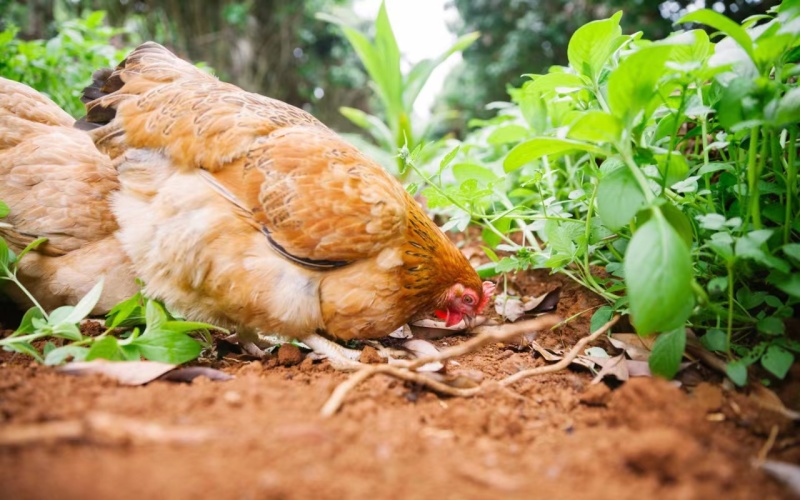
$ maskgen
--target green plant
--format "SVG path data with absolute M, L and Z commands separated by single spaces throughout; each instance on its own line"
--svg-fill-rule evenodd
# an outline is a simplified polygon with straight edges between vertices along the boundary
M 105 26 L 103 22 L 106 13 L 97 10 L 79 18 L 69 19 L 58 23 L 56 36 L 48 40 L 21 40 L 16 37 L 18 31 L 15 26 L 10 26 L 0 33 L 0 76 L 24 83 L 46 94 L 73 117 L 81 116 L 86 112 L 80 100 L 81 90 L 91 82 L 91 73 L 100 68 L 111 67 L 124 58 L 126 51 L 115 48 L 111 43 L 112 38 L 124 30 Z
M 417 62 L 405 75 L 401 69 L 401 55 L 383 2 L 374 25 L 375 37 L 373 43 L 357 29 L 346 26 L 343 21 L 320 13 L 319 18 L 339 25 L 364 66 L 371 80 L 371 85 L 381 104 L 384 117 L 380 118 L 355 108 L 345 107 L 340 108 L 341 113 L 356 125 L 368 132 L 380 147 L 392 154 L 400 148 L 414 149 L 428 136 L 433 122 L 428 123 L 428 128 L 421 130 L 415 129 L 412 117 L 413 106 L 420 92 L 434 70 L 451 55 L 469 47 L 480 35 L 476 32 L 467 34 L 461 37 L 446 51 L 435 59 L 427 59 Z M 407 174 L 404 161 L 398 157 L 396 174 L 404 180 Z
M 178 364 L 195 359 L 203 349 L 211 347 L 211 340 L 208 330 L 216 327 L 203 323 L 189 322 L 175 319 L 158 302 L 144 298 L 140 293 L 114 307 L 109 313 L 105 331 L 96 337 L 82 334 L 79 325 L 93 310 L 102 293 L 103 284 L 102 280 L 74 306 L 62 306 L 48 313 L 17 278 L 18 262 L 28 253 L 47 240 L 40 238 L 31 243 L 17 255 L 9 249 L 4 239 L 0 238 L 0 280 L 12 282 L 35 304 L 24 315 L 19 327 L 13 334 L 0 340 L 0 344 L 4 349 L 22 353 L 48 365 L 60 364 L 69 359 L 75 361 L 90 360 L 100 358 L 112 360 L 138 360 L 143 358 L 154 361 Z M 147 324 L 142 332 L 138 327 L 126 331 L 119 339 L 114 335 L 118 328 Z M 46 338 L 56 339 L 61 345 L 48 341 L 40 351 L 32 342 Z M 9 215 L 9 207 L 0 200 L 0 219 Z M 198 332 L 202 339 L 202 343 L 191 337 L 189 332 Z
M 512 91 L 513 101 L 490 120 L 472 120 L 475 131 L 439 165 L 412 165 L 429 185 L 423 192 L 432 208 L 447 212 L 460 228 L 471 219 L 483 225 L 486 246 L 512 253 L 500 260 L 491 249 L 486 252 L 495 261 L 483 274 L 545 267 L 569 276 L 607 300 L 619 312 L 628 313 L 639 334 L 660 333 L 651 356 L 652 371 L 670 377 L 676 373 L 686 342 L 686 328 L 691 326 L 708 348 L 722 353 L 728 360 L 728 376 L 738 384 L 746 383 L 748 365 L 758 362 L 776 377 L 783 378 L 800 350 L 800 344 L 786 334 L 783 319 L 793 316 L 800 297 L 800 212 L 797 201 L 797 134 L 800 121 L 800 91 L 796 85 L 800 56 L 800 6 L 786 1 L 768 16 L 756 16 L 740 25 L 710 10 L 696 11 L 678 21 L 708 24 L 728 36 L 715 44 L 702 30 L 679 31 L 661 41 L 645 41 L 640 34 L 622 35 L 619 23 L 622 13 L 584 25 L 575 32 L 568 45 L 568 66 L 554 67 Z M 513 232 L 522 232 L 522 240 L 510 237 Z M 547 242 L 540 252 L 535 239 Z

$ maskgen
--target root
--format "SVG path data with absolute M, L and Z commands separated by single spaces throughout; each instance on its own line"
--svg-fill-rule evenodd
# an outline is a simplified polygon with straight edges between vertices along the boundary
M 418 358 L 405 363 L 388 365 L 369 365 L 357 371 L 335 389 L 321 410 L 322 416 L 327 417 L 334 415 L 341 407 L 350 391 L 369 378 L 377 374 L 382 374 L 406 381 L 412 382 L 428 388 L 440 394 L 457 397 L 471 397 L 483 391 L 487 385 L 498 384 L 502 387 L 507 387 L 525 378 L 560 371 L 567 367 L 576 356 L 580 354 L 587 344 L 595 340 L 604 334 L 620 319 L 616 316 L 592 334 L 582 339 L 556 364 L 521 371 L 498 381 L 470 388 L 456 388 L 433 379 L 415 370 L 421 366 L 435 362 L 441 362 L 473 352 L 490 343 L 508 341 L 526 333 L 554 328 L 560 319 L 552 314 L 535 319 L 498 326 L 479 326 L 473 331 L 477 336 L 462 344 L 445 349 L 433 355 Z

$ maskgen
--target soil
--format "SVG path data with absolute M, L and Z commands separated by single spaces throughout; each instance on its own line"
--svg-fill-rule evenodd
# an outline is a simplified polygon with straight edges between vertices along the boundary
M 348 378 L 322 362 L 314 362 L 292 345 L 262 363 L 232 352 L 219 360 L 197 362 L 236 376 L 230 381 L 213 381 L 202 376 L 189 383 L 155 381 L 143 386 L 124 386 L 101 376 L 72 377 L 32 363 L 22 356 L 3 353 L 0 375 L 0 499 L 157 498 L 594 498 L 769 499 L 792 498 L 791 493 L 753 464 L 758 454 L 767 452 L 770 459 L 800 464 L 799 426 L 760 404 L 754 394 L 726 388 L 719 376 L 695 365 L 684 371 L 680 383 L 651 378 L 635 378 L 623 383 L 590 383 L 594 375 L 581 367 L 522 381 L 509 389 L 491 389 L 471 399 L 446 398 L 386 377 L 372 378 L 351 393 L 341 411 L 331 418 L 321 418 L 318 412 L 336 385 Z M 543 347 L 568 347 L 587 333 L 589 315 L 598 301 L 564 278 L 531 272 L 514 283 L 520 293 L 534 295 L 562 286 L 558 314 L 564 318 L 589 310 L 566 325 L 537 339 Z M 498 343 L 458 359 L 449 369 L 477 372 L 489 381 L 519 370 L 546 364 L 532 350 Z M 799 410 L 800 372 L 795 368 L 785 383 L 771 388 L 794 410 Z M 435 340 L 438 347 L 466 341 L 465 335 Z M 771 446 L 764 447 L 770 433 L 777 433 Z

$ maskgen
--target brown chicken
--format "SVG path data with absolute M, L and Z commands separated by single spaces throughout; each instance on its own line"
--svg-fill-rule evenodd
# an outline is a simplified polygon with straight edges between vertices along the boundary
M 111 158 L 97 158 L 95 168 L 107 169 L 109 160 L 119 175 L 120 190 L 113 195 L 113 210 L 120 228 L 116 233 L 138 276 L 146 282 L 145 294 L 159 299 L 189 318 L 237 327 L 241 341 L 256 341 L 258 332 L 298 338 L 342 368 L 350 367 L 357 352 L 345 349 L 318 334 L 345 340 L 374 338 L 387 335 L 418 314 L 435 311 L 451 325 L 470 320 L 484 308 L 493 290 L 492 283 L 483 283 L 468 262 L 392 176 L 306 112 L 282 102 L 248 92 L 222 82 L 174 56 L 159 44 L 147 43 L 136 49 L 116 69 L 97 72 L 94 84 L 83 91 L 88 115 L 76 125 L 88 131 L 98 150 Z M 84 154 L 100 156 L 77 131 L 71 131 Z M 105 238 L 116 229 L 111 221 L 106 228 L 90 229 Z M 104 197 L 98 196 L 96 211 L 104 212 Z M 96 193 L 114 191 L 117 185 L 110 185 Z M 63 116 L 57 126 L 69 125 Z
M 105 277 L 105 292 L 95 309 L 96 313 L 104 312 L 118 302 L 129 297 L 137 291 L 130 263 L 114 235 L 118 228 L 110 208 L 109 195 L 119 187 L 117 176 L 109 158 L 97 150 L 87 134 L 73 128 L 74 120 L 49 99 L 22 84 L 0 78 L 0 198 L 12 208 L 9 216 L 0 226 L 0 235 L 17 254 L 29 243 L 43 236 L 48 241 L 20 261 L 18 275 L 21 281 L 48 311 L 65 304 L 74 304 L 92 288 L 101 277 Z M 24 308 L 32 305 L 29 299 L 14 286 L 5 286 L 5 290 Z

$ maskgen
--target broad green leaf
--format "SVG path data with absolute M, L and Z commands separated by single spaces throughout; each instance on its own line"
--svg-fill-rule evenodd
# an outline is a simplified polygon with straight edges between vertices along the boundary
M 4 218 L 8 216 L 10 212 L 10 208 L 9 207 L 6 203 L 1 200 L 0 201 L 0 218 Z
M 12 336 L 15 336 L 25 334 L 34 333 L 36 329 L 33 324 L 33 319 L 37 318 L 40 320 L 44 320 L 44 316 L 41 310 L 36 307 L 31 307 L 24 314 L 19 326 Z
M 49 325 L 55 325 L 63 323 L 67 320 L 74 310 L 74 306 L 61 306 L 52 311 L 49 316 L 48 321 Z
M 475 179 L 484 184 L 488 184 L 497 180 L 497 176 L 490 170 L 484 167 L 470 163 L 459 163 L 453 166 L 453 174 L 458 183 L 462 183 L 471 179 Z
M 614 310 L 609 306 L 602 306 L 595 311 L 592 316 L 590 322 L 590 334 L 595 332 L 613 318 Z
M 629 168 L 619 168 L 602 177 L 599 181 L 597 196 L 597 205 L 598 213 L 604 225 L 615 231 L 627 225 L 636 214 L 644 207 L 646 202 L 645 197 Z
M 89 361 L 95 359 L 104 359 L 116 361 L 121 361 L 125 359 L 118 343 L 117 339 L 111 336 L 107 336 L 94 342 L 91 346 L 85 360 Z
M 161 329 L 164 323 L 168 321 L 167 314 L 160 304 L 153 300 L 149 300 L 147 303 L 145 316 L 147 325 L 145 332 L 146 334 L 151 331 L 156 331 Z
M 659 334 L 653 346 L 648 362 L 650 368 L 653 374 L 669 379 L 673 378 L 680 368 L 680 364 L 684 351 L 686 343 L 686 331 L 684 325 L 671 331 Z
M 787 350 L 777 345 L 770 345 L 760 360 L 763 367 L 778 378 L 780 379 L 784 379 L 795 358 L 793 354 Z
M 710 9 L 701 9 L 686 15 L 679 19 L 675 24 L 681 24 L 690 22 L 704 24 L 709 26 L 721 32 L 730 37 L 747 53 L 751 60 L 755 63 L 756 59 L 753 47 L 753 42 L 746 30 L 734 21 Z
M 82 336 L 79 328 L 76 323 L 67 322 L 63 322 L 57 324 L 52 327 L 52 335 L 70 340 L 77 341 L 82 340 Z
M 504 217 L 489 223 L 498 231 L 496 232 L 486 227 L 482 231 L 482 240 L 490 247 L 495 247 L 502 242 L 501 236 L 496 233 L 498 232 L 502 234 L 507 234 L 511 225 L 512 219 L 508 217 Z M 500 259 L 495 255 L 493 260 L 496 262 Z M 484 250 L 487 250 L 484 246 Z
M 639 334 L 644 335 L 655 332 L 665 332 L 684 326 L 692 311 L 694 304 L 694 296 L 692 290 L 692 263 L 689 249 L 658 208 L 653 208 L 653 216 L 635 232 L 627 248 L 624 260 L 624 271 L 633 323 Z
M 599 74 L 601 70 L 614 50 L 619 47 L 617 39 L 621 34 L 619 23 L 622 16 L 622 11 L 616 13 L 609 19 L 594 21 L 586 24 L 577 29 L 570 39 L 567 50 L 569 63 L 572 68 L 594 81 L 598 80 Z
M 596 143 L 616 143 L 620 140 L 623 128 L 622 124 L 618 118 L 602 111 L 595 110 L 583 113 L 579 119 L 571 126 L 568 135 L 569 138 L 581 141 Z
M 795 298 L 800 299 L 800 273 L 795 272 L 793 273 L 783 273 L 774 271 L 767 277 L 767 282 L 775 286 L 784 292 Z
M 9 266 L 11 259 L 11 252 L 3 238 L 0 238 L 0 278 L 6 275 L 5 269 Z
M 78 323 L 89 315 L 99 300 L 102 293 L 104 282 L 104 278 L 101 278 L 98 282 L 78 303 L 66 318 L 64 318 L 63 322 L 72 323 Z
M 785 332 L 785 326 L 783 322 L 779 317 L 769 316 L 760 319 L 756 324 L 757 330 L 761 333 L 768 335 L 783 335 Z
M 631 126 L 640 112 L 647 110 L 651 102 L 659 96 L 656 90 L 658 82 L 667 69 L 665 64 L 673 49 L 673 45 L 651 45 L 641 49 L 627 57 L 610 75 L 608 86 L 608 100 L 612 113 L 627 126 Z
M 437 174 L 441 174 L 444 170 L 446 168 L 450 165 L 456 156 L 460 149 L 460 146 L 456 146 L 444 156 L 440 162 Z
M 201 330 L 218 330 L 223 332 L 227 332 L 226 329 L 202 322 L 178 321 L 168 321 L 162 325 L 163 330 L 180 333 L 186 333 Z
M 713 351 L 724 352 L 728 350 L 727 334 L 720 329 L 709 329 L 705 335 L 700 338 L 700 341 L 706 349 Z
M 671 186 L 687 178 L 689 171 L 689 164 L 680 152 L 674 152 L 670 155 L 656 155 L 657 164 L 662 180 L 666 174 L 666 186 Z
M 692 247 L 694 237 L 691 223 L 684 213 L 674 205 L 662 199 L 658 199 L 657 204 L 661 213 L 666 219 L 672 227 L 686 244 L 688 249 Z M 639 214 L 638 223 L 643 224 L 652 217 L 653 211 L 645 211 Z
M 782 252 L 786 255 L 800 262 L 800 243 L 789 243 L 781 247 Z
M 137 347 L 142 356 L 151 361 L 158 361 L 175 364 L 181 364 L 195 359 L 200 354 L 202 347 L 200 343 L 185 334 L 159 330 L 145 333 L 133 341 L 130 345 Z
M 512 124 L 494 129 L 485 141 L 490 144 L 503 144 L 520 141 L 526 138 L 531 134 L 528 128 L 520 125 Z
M 730 380 L 734 382 L 737 386 L 742 387 L 747 383 L 748 374 L 747 373 L 747 365 L 739 360 L 734 362 L 729 362 L 726 366 L 726 374 Z
M 768 119 L 771 119 L 773 127 L 779 128 L 800 122 L 800 88 L 795 87 L 788 90 L 780 99 L 777 103 L 774 112 Z
M 73 361 L 84 361 L 90 349 L 79 346 L 67 345 L 65 346 L 56 348 L 48 353 L 44 360 L 44 364 L 49 366 L 61 364 L 71 357 Z
M 511 172 L 534 160 L 547 156 L 562 154 L 575 151 L 583 151 L 603 156 L 607 155 L 604 149 L 588 143 L 564 139 L 545 137 L 532 139 L 515 146 L 506 157 L 503 164 L 506 172 Z

